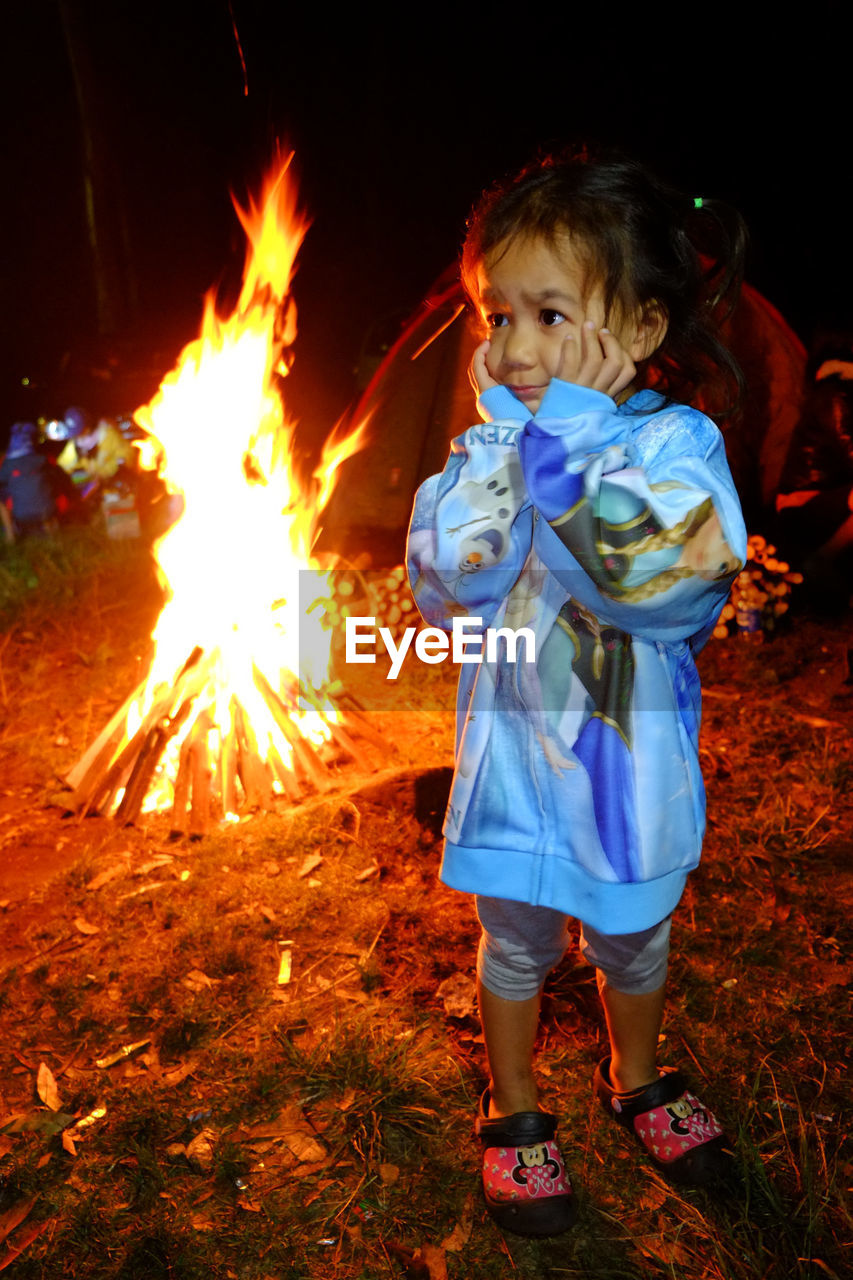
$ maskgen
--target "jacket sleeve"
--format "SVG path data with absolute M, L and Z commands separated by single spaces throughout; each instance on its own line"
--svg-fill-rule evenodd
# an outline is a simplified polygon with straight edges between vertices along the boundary
M 510 422 L 514 421 L 522 425 L 529 419 L 530 415 L 525 406 L 512 393 L 508 386 L 502 385 L 495 385 L 481 392 L 477 399 L 477 409 L 482 419 L 487 422 L 498 421 Z
M 409 533 L 407 563 L 414 598 L 423 617 L 431 625 L 451 630 L 454 616 L 480 617 L 484 628 L 488 626 L 522 570 L 531 548 L 533 513 L 524 485 L 518 451 L 521 420 L 499 420 L 472 427 L 454 441 L 444 472 L 427 480 L 417 492 Z
M 520 457 L 529 498 L 550 527 L 541 534 L 540 554 L 566 591 L 602 620 L 629 633 L 666 642 L 703 638 L 713 624 L 746 557 L 746 533 L 720 433 L 702 413 L 682 406 L 661 407 L 632 429 L 630 415 L 619 413 L 609 395 L 554 379 L 534 419 L 526 424 L 520 442 Z

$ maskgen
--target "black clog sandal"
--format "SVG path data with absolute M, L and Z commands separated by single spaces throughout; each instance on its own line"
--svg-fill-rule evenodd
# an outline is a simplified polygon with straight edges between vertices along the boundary
M 577 1206 L 569 1177 L 556 1141 L 556 1117 L 544 1112 L 521 1112 L 510 1116 L 488 1119 L 489 1093 L 487 1089 L 481 1100 L 475 1132 L 483 1145 L 483 1186 L 488 1212 L 502 1229 L 524 1236 L 549 1236 L 561 1234 L 572 1226 L 577 1216 Z
M 705 1186 L 732 1178 L 734 1170 L 733 1152 L 717 1119 L 690 1090 L 681 1071 L 668 1069 L 662 1072 L 658 1080 L 643 1088 L 629 1093 L 617 1093 L 609 1082 L 609 1056 L 596 1069 L 593 1082 L 594 1092 L 604 1108 L 620 1125 L 628 1131 L 663 1175 L 678 1185 Z

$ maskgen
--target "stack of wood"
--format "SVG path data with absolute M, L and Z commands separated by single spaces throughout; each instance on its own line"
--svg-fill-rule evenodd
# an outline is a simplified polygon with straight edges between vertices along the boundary
M 352 696 L 340 690 L 332 699 L 338 719 L 323 715 L 321 702 L 289 674 L 277 692 L 258 667 L 253 668 L 254 684 L 290 749 L 289 760 L 272 747 L 262 756 L 246 710 L 234 694 L 230 701 L 230 727 L 215 759 L 208 743 L 214 723 L 211 689 L 216 658 L 195 647 L 171 685 L 158 688 L 148 711 L 132 735 L 126 725 L 131 708 L 145 692 L 145 680 L 131 695 L 65 778 L 73 793 L 69 807 L 82 817 L 90 813 L 113 814 L 122 825 L 132 825 L 138 818 L 168 744 L 192 718 L 191 726 L 182 739 L 174 785 L 171 819 L 172 833 L 203 837 L 214 818 L 237 813 L 239 809 L 273 809 L 276 792 L 296 802 L 307 792 L 328 790 L 335 780 L 330 766 L 348 758 L 371 770 L 375 765 L 356 738 L 387 748 Z M 318 747 L 301 734 L 290 711 L 311 704 L 322 716 L 331 738 Z

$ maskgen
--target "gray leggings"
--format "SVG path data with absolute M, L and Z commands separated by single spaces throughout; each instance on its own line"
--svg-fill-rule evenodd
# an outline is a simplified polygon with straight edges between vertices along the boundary
M 476 901 L 478 915 L 483 931 L 478 954 L 478 975 L 486 989 L 501 998 L 520 1001 L 536 995 L 549 972 L 560 962 L 569 944 L 568 917 L 559 911 L 503 899 L 477 896 Z M 659 989 L 664 983 L 667 971 L 671 917 L 641 932 L 619 935 L 604 935 L 585 924 L 581 926 L 580 949 L 585 959 L 597 969 L 599 984 L 627 994 L 645 994 Z

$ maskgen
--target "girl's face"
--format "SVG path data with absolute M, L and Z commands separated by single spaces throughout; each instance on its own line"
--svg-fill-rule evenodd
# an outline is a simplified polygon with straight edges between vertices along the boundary
M 607 314 L 601 286 L 588 279 L 588 271 L 567 234 L 552 245 L 540 238 L 524 237 L 505 242 L 485 258 L 477 270 L 478 307 L 487 329 L 491 345 L 485 362 L 492 379 L 508 387 L 532 414 L 538 409 L 551 378 L 558 372 L 564 340 L 569 336 L 580 337 L 580 329 L 585 321 L 592 321 L 597 331 L 606 325 L 635 362 L 649 354 L 639 315 Z M 634 389 L 627 387 L 625 397 Z

